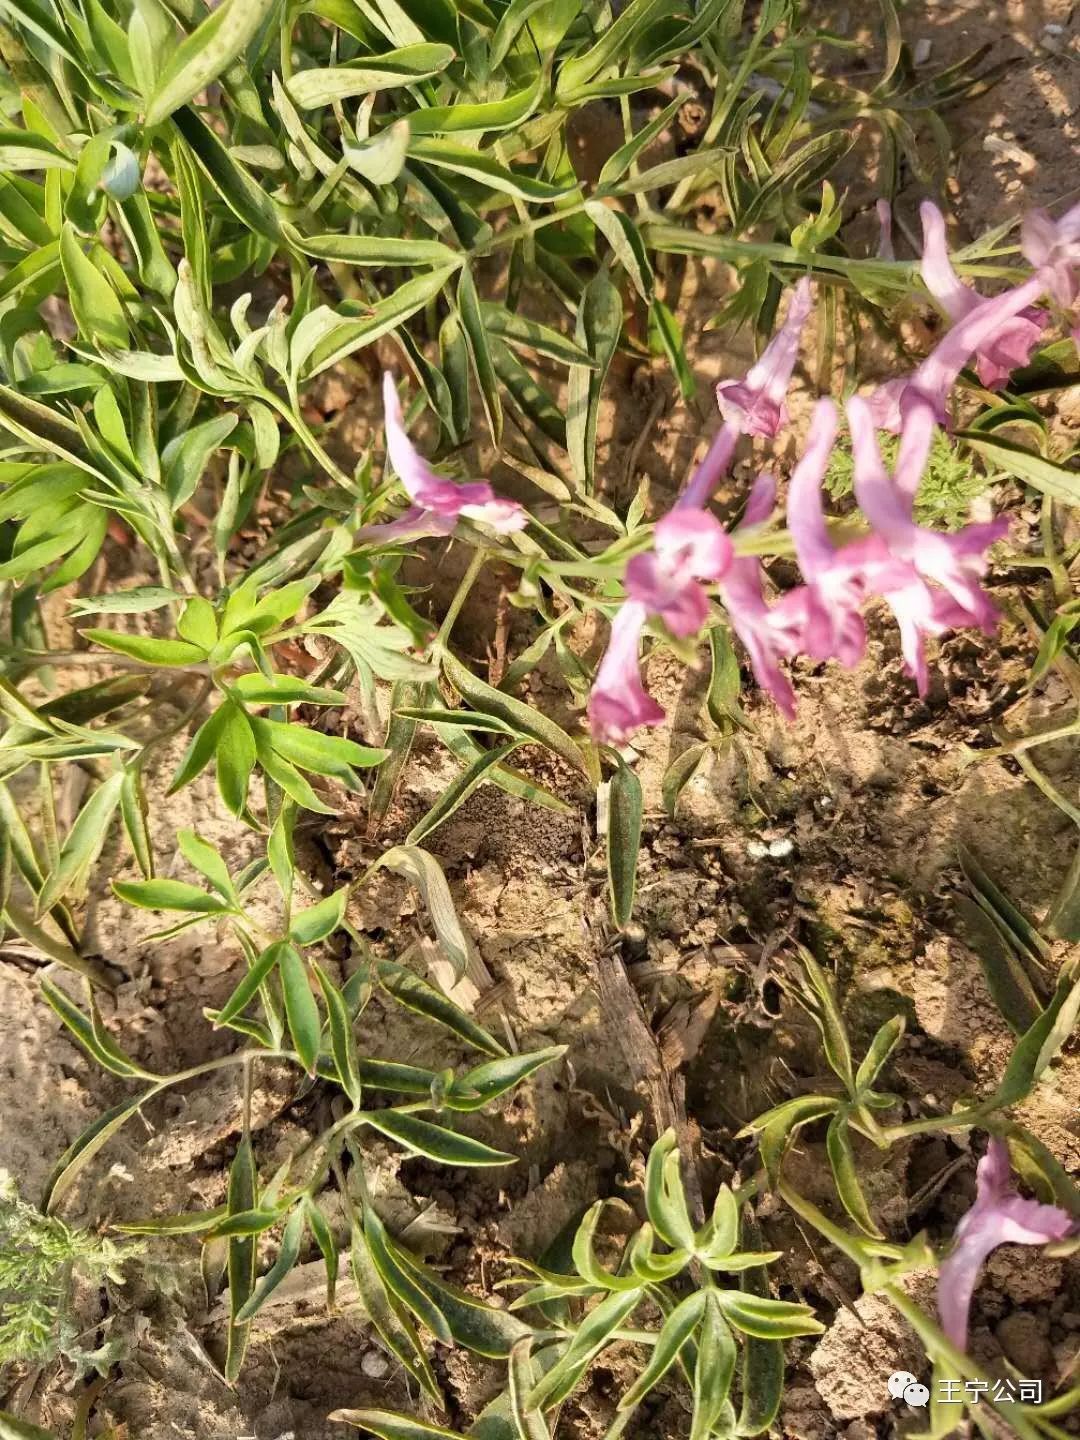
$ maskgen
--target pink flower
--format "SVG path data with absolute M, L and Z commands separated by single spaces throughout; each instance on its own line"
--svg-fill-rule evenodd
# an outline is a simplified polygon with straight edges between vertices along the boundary
M 732 626 L 747 652 L 757 681 L 771 696 L 787 719 L 794 719 L 796 707 L 794 690 L 780 666 L 780 659 L 794 654 L 798 646 L 797 634 L 790 626 L 778 622 L 778 608 L 769 606 L 763 594 L 763 569 L 757 557 L 736 555 L 721 580 L 720 593 Z M 771 475 L 762 472 L 755 482 L 736 533 L 763 523 L 770 517 L 775 500 L 775 481 Z
M 884 557 L 880 541 L 857 541 L 838 549 L 829 537 L 822 505 L 822 485 L 836 437 L 837 412 L 832 400 L 822 399 L 816 405 L 804 453 L 792 473 L 788 495 L 787 512 L 788 524 L 805 584 L 784 596 L 777 605 L 774 622 L 790 629 L 795 647 L 819 662 L 835 658 L 848 669 L 857 664 L 865 652 L 866 634 L 860 607 L 867 594 L 867 575 L 871 565 Z
M 810 312 L 812 300 L 810 281 L 804 277 L 795 288 L 783 323 L 759 359 L 742 380 L 721 381 L 716 388 L 717 400 L 724 422 L 714 438 L 706 455 L 676 503 L 675 509 L 702 510 L 711 498 L 721 477 L 727 472 L 739 435 L 748 434 L 772 438 L 787 419 L 784 400 L 798 355 L 801 333 Z
M 659 521 L 655 528 L 652 551 L 633 556 L 626 567 L 625 580 L 628 597 L 646 606 L 649 613 L 659 616 L 673 635 L 684 637 L 696 633 L 706 621 L 708 610 L 707 597 L 699 580 L 718 580 L 733 560 L 731 542 L 719 522 L 707 511 L 685 508 L 673 511 Z
M 952 265 L 947 248 L 945 221 L 940 211 L 932 202 L 924 201 L 920 208 L 923 231 L 922 277 L 931 295 L 954 324 L 964 320 L 983 303 L 980 297 L 960 280 Z M 1047 317 L 1040 311 L 1027 306 L 1021 313 L 1004 320 L 975 350 L 975 368 L 980 380 L 989 388 L 997 388 L 1005 383 L 1013 371 L 1027 364 L 1047 322 Z
M 1036 210 L 1028 213 L 1023 222 L 1021 234 L 1021 248 L 1026 259 L 1045 274 L 1047 290 L 1060 305 L 1067 307 L 1074 303 L 1080 290 L 1080 204 L 1074 206 L 1056 221 L 1044 210 Z
M 1065 1238 L 1074 1228 L 1074 1218 L 1061 1208 L 1021 1197 L 1012 1186 L 1008 1148 L 1004 1141 L 994 1136 L 977 1168 L 977 1199 L 957 1226 L 954 1249 L 940 1266 L 937 1286 L 939 1315 L 946 1338 L 959 1349 L 966 1349 L 970 1306 L 979 1271 L 990 1253 L 1002 1244 L 1039 1245 Z
M 640 675 L 639 650 L 641 633 L 647 617 L 646 606 L 639 601 L 630 600 L 623 604 L 612 623 L 608 647 L 598 670 L 588 704 L 590 727 L 595 738 L 602 743 L 622 746 L 640 726 L 660 724 L 664 718 L 664 710 L 645 692 Z
M 810 280 L 804 277 L 795 288 L 785 320 L 758 361 L 741 381 L 731 380 L 720 382 L 715 389 L 723 419 L 739 427 L 741 433 L 769 437 L 775 436 L 786 420 L 784 400 L 798 354 L 801 333 L 811 309 L 812 299 Z
M 979 299 L 964 317 L 953 325 L 931 353 L 911 375 L 886 382 L 866 397 L 877 428 L 898 432 L 902 429 L 904 412 L 909 405 L 929 404 L 937 422 L 947 424 L 946 400 L 960 372 L 973 356 L 979 355 L 1037 300 L 1046 288 L 1045 276 L 1038 272 L 1021 285 L 994 297 Z
M 883 596 L 899 624 L 905 661 L 923 695 L 928 683 L 923 637 L 960 626 L 975 625 L 992 634 L 997 618 L 996 608 L 978 583 L 989 567 L 985 551 L 1007 531 L 1007 520 L 967 526 L 955 535 L 920 528 L 913 518 L 913 502 L 924 471 L 936 423 L 935 411 L 926 403 L 915 403 L 906 415 L 894 476 L 888 476 L 877 443 L 871 406 L 858 395 L 849 400 L 847 410 L 853 448 L 855 496 L 874 533 L 875 545 L 868 546 L 861 556 L 868 591 Z M 942 589 L 934 591 L 926 581 L 933 581 Z
M 407 539 L 451 533 L 460 515 L 485 523 L 498 532 L 508 533 L 522 529 L 528 522 L 528 513 L 516 502 L 497 498 L 491 486 L 485 482 L 459 484 L 437 474 L 414 447 L 407 433 L 393 375 L 387 371 L 382 378 L 387 451 L 391 464 L 413 505 L 396 520 L 387 524 L 367 526 L 355 533 L 358 540 Z

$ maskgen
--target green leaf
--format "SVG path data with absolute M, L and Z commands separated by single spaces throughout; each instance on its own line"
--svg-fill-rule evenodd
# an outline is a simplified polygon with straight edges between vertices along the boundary
M 586 767 L 581 752 L 567 733 L 532 707 L 494 688 L 474 675 L 449 650 L 442 650 L 440 658 L 444 674 L 453 687 L 474 710 L 490 715 L 508 725 L 515 734 L 534 740 L 559 755 L 576 770 L 585 771 Z
M 235 414 L 222 414 L 186 430 L 164 448 L 161 458 L 163 478 L 172 509 L 176 511 L 188 502 L 194 494 L 212 456 L 236 429 L 238 418 Z M 226 0 L 226 4 L 235 4 L 237 0 Z
M 346 704 L 346 697 L 342 691 L 310 685 L 292 676 L 282 675 L 265 676 L 257 671 L 238 676 L 233 685 L 234 690 L 246 701 L 253 704 L 293 704 L 342 705 Z
M 742 1401 L 737 1433 L 744 1436 L 757 1435 L 769 1430 L 779 1410 L 783 1394 L 785 1361 L 782 1342 L 747 1336 L 744 1341 L 741 1376 Z M 740 1289 L 763 1298 L 769 1295 L 769 1279 L 765 1265 L 745 1269 L 739 1276 Z M 742 1219 L 741 1240 L 745 1251 L 759 1250 L 761 1242 L 760 1231 L 748 1207 L 744 1207 Z
M 80 811 L 66 838 L 55 866 L 45 881 L 37 900 L 36 919 L 48 913 L 61 898 L 82 881 L 100 853 L 115 811 L 119 805 L 125 777 L 121 770 L 115 773 L 100 785 Z
M 444 994 L 404 967 L 389 961 L 379 961 L 377 968 L 379 983 L 394 999 L 407 1008 L 445 1027 L 478 1050 L 497 1058 L 506 1057 L 505 1048 L 469 1015 Z
M 396 329 L 437 295 L 459 266 L 456 264 L 413 277 L 387 296 L 371 305 L 347 301 L 336 307 L 340 318 L 338 326 L 317 345 L 309 360 L 306 378 L 310 379 L 357 350 Z M 0 408 L 0 421 L 4 417 Z
M 408 112 L 404 118 L 412 135 L 428 134 L 443 135 L 453 133 L 494 131 L 510 129 L 520 124 L 535 110 L 543 90 L 543 74 L 539 71 L 534 83 L 499 99 L 485 102 L 432 106 Z
M 590 200 L 585 203 L 585 212 L 607 240 L 619 262 L 627 272 L 636 290 L 647 305 L 653 300 L 653 276 L 651 264 L 640 235 L 632 219 L 622 211 L 610 207 L 598 200 Z
M 638 157 L 667 127 L 673 117 L 687 102 L 690 97 L 686 93 L 678 95 L 652 120 L 609 156 L 601 169 L 598 184 L 603 189 L 612 187 L 630 167 Z
M 218 851 L 191 829 L 183 829 L 177 833 L 177 841 L 180 851 L 189 864 L 203 875 L 226 901 L 235 901 L 235 890 L 226 865 Z
M 682 396 L 687 402 L 695 398 L 696 384 L 693 373 L 687 360 L 683 343 L 682 327 L 674 314 L 659 298 L 652 300 L 649 313 L 649 333 L 650 347 L 654 353 L 664 356 L 676 376 Z
M 475 282 L 469 267 L 465 265 L 461 272 L 457 291 L 458 307 L 473 369 L 479 389 L 489 430 L 496 448 L 501 442 L 503 419 L 499 388 Z
M 270 241 L 275 247 L 281 243 L 280 221 L 277 209 L 270 198 L 254 181 L 244 168 L 231 157 L 225 146 L 211 128 L 202 122 L 189 106 L 177 110 L 172 117 L 172 123 L 179 131 L 218 193 L 240 221 L 252 231 Z
M 192 781 L 206 766 L 214 755 L 221 733 L 229 718 L 229 705 L 222 705 L 199 727 L 189 744 L 167 793 L 171 795 Z
M 364 1209 L 363 1222 L 364 1232 L 374 1264 L 387 1287 L 421 1324 L 444 1344 L 452 1344 L 453 1338 L 445 1318 L 438 1306 L 417 1282 L 408 1266 L 403 1264 L 404 1254 L 391 1239 L 375 1209 L 369 1204 Z
M 905 1018 L 902 1014 L 893 1017 L 881 1025 L 872 1040 L 856 1074 L 855 1083 L 857 1092 L 862 1092 L 874 1084 L 892 1052 L 902 1037 L 905 1029 Z
M 237 1313 L 236 1320 L 240 1323 L 250 1322 L 298 1262 L 307 1213 L 303 1204 L 298 1204 L 294 1208 L 285 1227 L 276 1260 L 271 1268 L 262 1278 L 250 1297 Z
M 691 1426 L 691 1440 L 706 1440 L 717 1427 L 727 1405 L 737 1354 L 735 1342 L 723 1313 L 723 1295 L 715 1291 L 708 1291 L 697 1351 L 693 1381 L 693 1416 Z
M 415 1330 L 400 1301 L 389 1292 L 373 1260 L 368 1241 L 361 1226 L 354 1225 L 352 1231 L 351 1259 L 354 1278 L 364 1308 L 382 1339 L 421 1387 L 434 1398 L 439 1399 L 440 1393 Z M 350 1412 L 334 1412 L 346 1415 Z
M 1080 983 L 1071 967 L 1064 967 L 1052 1000 L 1033 1025 L 1017 1042 L 1000 1085 L 989 1100 L 977 1107 L 979 1111 L 990 1112 L 1013 1105 L 1026 1098 L 1035 1084 L 1074 1029 L 1080 1007 Z
M 217 624 L 212 605 L 204 597 L 196 596 L 186 602 L 177 623 L 177 634 L 183 639 L 207 652 L 212 649 L 217 639 Z
M 325 939 L 337 929 L 343 921 L 349 894 L 349 886 L 344 886 L 314 905 L 293 915 L 288 936 L 296 945 L 303 946 L 311 945 Z
M 622 304 L 618 291 L 604 272 L 598 272 L 585 288 L 578 311 L 575 340 L 595 361 L 593 369 L 574 364 L 570 370 L 567 394 L 567 443 L 575 480 L 585 494 L 592 494 L 595 463 L 596 431 L 600 396 L 607 371 L 617 347 L 622 327 Z
M 491 778 L 490 772 L 517 747 L 520 741 L 514 740 L 481 753 L 447 788 L 436 803 L 412 829 L 406 838 L 406 845 L 416 845 L 442 824 L 487 780 Z
M 560 101 L 569 101 L 575 92 L 627 55 L 633 38 L 646 24 L 670 12 L 670 0 L 634 0 L 621 10 L 616 19 L 601 31 L 600 38 L 586 51 L 565 62 L 560 70 L 556 92 Z
M 547 356 L 567 365 L 578 365 L 595 371 L 600 364 L 581 346 L 547 326 L 530 318 L 509 310 L 504 306 L 482 302 L 481 309 L 486 327 L 515 347 L 522 348 Z
M 610 1343 L 613 1333 L 620 1328 L 641 1301 L 642 1291 L 634 1291 L 611 1293 L 584 1317 L 561 1358 L 534 1388 L 527 1401 L 528 1407 L 549 1410 L 562 1403 L 576 1387 L 592 1360 Z
M 455 57 L 450 45 L 421 43 L 390 51 L 378 56 L 366 56 L 344 66 L 310 69 L 297 72 L 286 81 L 286 88 L 292 101 L 302 109 L 321 107 L 337 101 L 386 89 L 394 89 L 437 74 L 446 68 Z
M 327 1008 L 331 1042 L 331 1050 L 340 1083 L 355 1108 L 359 1108 L 362 1094 L 352 1021 L 348 1008 L 341 993 L 317 962 L 312 962 Z
M 725 1317 L 735 1327 L 748 1334 L 764 1339 L 781 1340 L 809 1334 L 823 1333 L 825 1327 L 814 1319 L 809 1307 L 802 1304 L 759 1297 L 736 1291 L 716 1291 L 715 1295 Z
M 396 709 L 394 713 L 410 720 L 427 722 L 435 726 L 443 725 L 465 729 L 473 729 L 505 736 L 512 736 L 516 733 L 512 726 L 496 717 L 478 714 L 466 709 L 426 708 L 403 707 Z
M 158 1090 L 155 1086 L 142 1093 L 133 1100 L 113 1107 L 95 1119 L 77 1138 L 58 1160 L 46 1182 L 40 1208 L 48 1215 L 54 1212 L 86 1163 L 96 1155 L 108 1141 Z
M 1051 498 L 1073 506 L 1080 506 L 1080 473 L 1043 457 L 1021 445 L 997 436 L 989 437 L 986 433 L 967 430 L 957 432 L 954 438 L 965 443 L 992 464 Z
M 558 200 L 576 188 L 576 180 L 561 184 L 554 184 L 540 180 L 495 161 L 482 152 L 446 140 L 421 137 L 412 139 L 409 156 L 440 169 L 445 169 L 474 180 L 489 188 L 529 202 L 542 203 Z
M 976 903 L 965 895 L 956 895 L 954 904 L 961 923 L 964 937 L 975 952 L 994 1003 L 1014 1034 L 1021 1035 L 1035 1023 L 1042 1009 L 1042 1005 L 1022 964 L 1009 943 L 1001 927 Z
M 695 1233 L 690 1221 L 680 1170 L 680 1158 L 677 1137 L 673 1128 L 661 1135 L 651 1149 L 646 1166 L 645 1189 L 646 1210 L 659 1238 L 668 1245 L 692 1252 L 695 1244 Z
M 228 1383 L 233 1384 L 239 1376 L 248 1342 L 249 1324 L 238 1320 L 254 1292 L 257 1255 L 257 1238 L 253 1235 L 239 1235 L 228 1238 L 227 1252 L 230 1314 L 227 1337 L 227 1349 L 224 1372 Z M 230 1169 L 227 1196 L 227 1214 L 231 1217 L 250 1212 L 256 1207 L 258 1198 L 258 1181 L 250 1138 L 246 1132 L 242 1137 Z
M 216 774 L 219 792 L 226 806 L 233 815 L 242 816 L 246 809 L 249 781 L 257 756 L 257 744 L 250 718 L 240 706 L 228 700 L 219 708 L 220 723 L 215 736 Z
M 118 349 L 126 348 L 129 338 L 129 328 L 124 309 L 115 291 L 96 266 L 85 255 L 70 223 L 65 223 L 60 235 L 60 257 L 72 311 L 81 334 L 92 343 Z
M 85 597 L 74 597 L 69 602 L 69 613 L 75 617 L 98 613 L 121 613 L 125 614 L 142 613 L 158 609 L 182 597 L 178 592 L 156 586 L 140 586 L 116 591 L 111 593 Z
M 666 1317 L 648 1362 L 636 1381 L 619 1401 L 618 1410 L 623 1411 L 634 1408 L 655 1386 L 677 1359 L 684 1346 L 703 1316 L 706 1305 L 706 1292 L 698 1291 L 682 1300 Z
M 144 124 L 149 127 L 159 124 L 221 76 L 244 51 L 274 7 L 274 0 L 225 0 L 168 56 L 151 94 L 146 97 Z
M 144 881 L 124 882 L 113 882 L 112 888 L 120 899 L 139 908 L 211 914 L 223 913 L 229 908 L 224 902 L 195 886 L 185 882 L 163 879 L 153 879 Z
M 540 1068 L 562 1057 L 567 1046 L 555 1046 L 537 1051 L 503 1057 L 477 1066 L 456 1079 L 444 1097 L 446 1108 L 463 1111 L 472 1111 L 484 1108 L 497 1098 L 515 1087 Z
M 121 813 L 125 830 L 136 862 L 144 877 L 151 878 L 154 870 L 153 853 L 147 821 L 147 803 L 140 769 L 133 766 L 124 768 L 120 800 Z
M 487 1167 L 516 1163 L 516 1157 L 496 1150 L 480 1142 L 411 1115 L 392 1110 L 363 1113 L 364 1123 L 397 1142 L 413 1153 L 444 1164 L 466 1167 Z
M 64 992 L 47 979 L 42 979 L 42 994 L 48 1004 L 91 1057 L 107 1071 L 122 1078 L 157 1079 L 154 1075 L 136 1064 L 120 1049 L 105 1029 L 96 1005 L 92 989 L 90 993 L 91 1016 L 89 1020 Z
M 183 666 L 201 663 L 205 658 L 205 652 L 199 647 L 188 642 L 136 635 L 107 630 L 87 629 L 82 632 L 84 637 L 106 648 L 139 660 L 148 665 L 163 666 Z
M 1047 962 L 1051 955 L 1051 946 L 1033 923 L 991 879 L 978 863 L 972 853 L 963 847 L 958 847 L 958 857 L 961 868 L 978 901 L 1007 932 L 1011 941 L 1035 963 Z
M 278 953 L 277 962 L 284 996 L 286 1016 L 295 1047 L 302 1064 L 310 1075 L 315 1073 L 322 1027 L 317 1005 L 309 981 L 306 966 L 298 951 L 291 944 L 283 944 Z
M 771 1183 L 776 1183 L 785 1152 L 795 1132 L 804 1125 L 834 1113 L 842 1102 L 834 1098 L 810 1095 L 795 1097 L 775 1107 L 756 1119 L 746 1128 L 747 1132 L 759 1132 L 759 1152 Z
M 508 1369 L 508 1387 L 510 1407 L 519 1440 L 550 1440 L 550 1430 L 541 1409 L 529 1405 L 528 1400 L 537 1383 L 531 1358 L 533 1337 L 527 1335 L 515 1344 L 510 1353 Z
M 333 1310 L 334 1306 L 339 1263 L 338 1251 L 333 1233 L 322 1212 L 314 1201 L 305 1197 L 304 1204 L 308 1225 L 323 1257 L 326 1268 L 327 1284 L 327 1310 Z
M 265 948 L 254 962 L 250 964 L 249 969 L 220 1010 L 210 1015 L 215 1027 L 227 1026 L 246 1009 L 278 962 L 282 951 L 288 946 L 286 941 L 276 941 Z
M 528 22 L 532 15 L 550 5 L 550 0 L 512 0 L 502 13 L 492 38 L 489 56 L 489 64 L 493 70 L 498 69 L 509 53 L 520 32 Z
M 390 236 L 334 233 L 305 237 L 287 225 L 283 229 L 287 240 L 308 255 L 318 259 L 337 261 L 352 265 L 381 267 L 400 266 L 411 268 L 423 265 L 454 267 L 461 265 L 465 258 L 463 254 L 438 241 Z
M 881 1232 L 873 1220 L 859 1179 L 846 1112 L 840 1109 L 831 1118 L 826 1135 L 826 1148 L 840 1200 L 848 1214 L 865 1233 L 881 1239 Z
M 409 1251 L 401 1249 L 396 1252 L 399 1261 L 408 1267 L 417 1283 L 438 1306 L 456 1342 L 472 1352 L 491 1358 L 506 1358 L 514 1343 L 530 1333 L 530 1327 L 504 1309 L 496 1309 L 450 1284 L 422 1263 Z
M 329 1413 L 328 1420 L 349 1424 L 366 1431 L 382 1440 L 463 1440 L 460 1434 L 415 1418 L 394 1412 L 368 1409 L 339 1409 Z M 36 1436 L 28 1436 L 26 1440 L 37 1440 Z M 12 1440 L 21 1440 L 20 1436 Z
M 354 789 L 357 783 L 351 767 L 369 768 L 378 764 L 387 757 L 384 750 L 361 746 L 341 736 L 327 734 L 298 724 L 289 724 L 252 717 L 250 723 L 259 746 L 266 745 L 288 762 L 308 771 L 334 777 Z
M 408 707 L 419 701 L 423 695 L 425 688 L 415 682 L 398 680 L 393 684 L 390 697 L 390 714 L 385 741 L 388 757 L 379 767 L 369 801 L 368 816 L 369 833 L 375 834 L 386 815 L 411 748 L 416 729 L 416 722 L 408 717 Z
M 619 757 L 617 768 L 609 783 L 607 838 L 608 875 L 612 918 L 617 927 L 625 928 L 632 918 L 643 812 L 643 795 L 639 778 Z
M 830 1066 L 850 1093 L 854 1092 L 854 1073 L 849 1041 L 836 998 L 834 982 L 805 947 L 799 945 L 798 950 L 802 973 L 800 991 L 797 997 L 814 1019 L 822 1034 L 824 1048 Z
M 21 1420 L 6 1411 L 0 1411 L 0 1440 L 54 1440 L 52 1434 L 29 1422 Z

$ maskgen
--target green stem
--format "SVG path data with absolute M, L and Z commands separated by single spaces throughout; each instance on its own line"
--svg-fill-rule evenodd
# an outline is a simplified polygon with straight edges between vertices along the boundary
M 445 647 L 448 642 L 451 632 L 470 591 L 486 560 L 486 553 L 478 548 L 473 554 L 447 611 L 435 642 L 437 647 Z

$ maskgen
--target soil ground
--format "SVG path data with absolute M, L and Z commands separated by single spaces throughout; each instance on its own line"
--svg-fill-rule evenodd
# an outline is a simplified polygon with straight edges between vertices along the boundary
M 777 942 L 800 933 L 836 968 L 856 1045 L 887 1015 L 903 1011 L 909 1026 L 889 1081 L 910 1116 L 935 1113 L 997 1081 L 1012 1042 L 954 921 L 958 845 L 967 846 L 1016 901 L 1038 915 L 1052 900 L 1076 844 L 1069 822 L 1007 760 L 961 765 L 961 745 L 986 749 L 996 724 L 1020 725 L 1065 703 L 1050 684 L 1023 701 L 1033 642 L 1012 619 L 995 641 L 959 634 L 937 648 L 932 693 L 921 703 L 902 673 L 894 629 L 877 617 L 866 662 L 852 674 L 806 665 L 798 669 L 799 719 L 790 727 L 751 689 L 743 696 L 754 730 L 703 763 L 669 819 L 659 789 L 670 758 L 705 736 L 697 708 L 703 678 L 664 659 L 652 664 L 648 683 L 673 718 L 640 746 L 647 815 L 639 881 L 640 938 L 627 964 L 666 1058 L 685 1080 L 686 1107 L 707 1193 L 750 1158 L 738 1129 L 772 1103 L 814 1088 L 824 1068 L 814 1029 L 785 993 Z M 596 986 L 604 946 L 605 875 L 591 815 L 534 809 L 485 787 L 431 838 L 487 973 L 475 1004 L 487 1025 L 511 1030 L 521 1048 L 561 1042 L 569 1052 L 473 1132 L 522 1157 L 513 1171 L 446 1172 L 373 1144 L 368 1154 L 383 1212 L 462 1286 L 488 1290 L 514 1254 L 536 1256 L 599 1194 L 635 1200 L 656 1118 Z M 329 1440 L 346 1432 L 325 1419 L 334 1407 L 409 1407 L 408 1395 L 349 1298 L 329 1317 L 321 1301 L 322 1267 L 310 1256 L 256 1323 L 247 1366 L 235 1391 L 220 1380 L 222 1314 L 202 1293 L 196 1242 L 153 1243 L 102 1314 L 99 1297 L 84 1297 L 93 1333 L 119 1342 L 124 1353 L 98 1409 L 130 1440 Z M 955 208 L 970 236 L 1033 205 L 1064 199 L 1075 170 L 1080 81 L 1076 18 L 1062 0 L 1039 4 L 910 6 L 904 20 L 910 40 L 929 40 L 935 67 L 988 42 L 991 60 L 1015 61 L 990 92 L 949 115 L 957 146 Z M 778 1271 L 780 1293 L 810 1301 L 829 1328 L 819 1341 L 792 1344 L 782 1430 L 794 1440 L 865 1440 L 916 1424 L 892 1404 L 885 1383 L 894 1369 L 926 1370 L 918 1345 L 882 1302 L 857 1295 L 854 1276 L 823 1258 L 778 1206 L 761 1208 L 766 1242 L 790 1253 Z M 147 946 L 154 919 L 123 908 L 98 885 L 88 903 L 91 947 L 120 979 L 105 1019 L 139 1061 L 175 1070 L 223 1052 L 224 1042 L 201 1017 L 235 986 L 244 957 L 207 927 Z M 67 1040 L 28 967 L 0 961 L 0 1159 L 30 1198 L 80 1129 L 126 1094 Z M 69 1212 L 96 1223 L 220 1204 L 241 1115 L 236 1083 L 228 1072 L 152 1109 L 108 1146 Z M 1004 1249 L 993 1258 L 973 1310 L 973 1348 L 983 1362 L 1055 1383 L 1075 1365 L 1080 1324 L 1080 1264 Z M 666 376 L 648 368 L 612 376 L 603 409 L 598 471 L 620 501 L 647 475 L 658 501 L 685 477 L 713 425 L 673 402 Z M 899 1239 L 924 1228 L 943 1242 L 973 1197 L 974 1163 L 963 1137 L 935 1137 L 860 1156 L 875 1217 Z M 175 829 L 193 823 L 238 866 L 251 856 L 252 838 L 223 814 L 209 777 L 164 801 L 177 747 L 157 756 L 151 813 L 163 874 L 186 875 L 172 851 Z M 677 298 L 700 391 L 744 362 L 747 344 L 702 328 L 720 304 L 727 278 L 719 266 L 687 265 Z M 351 918 L 378 953 L 423 957 L 424 919 L 405 883 L 385 874 L 359 893 Z M 1080 1053 L 1072 1048 L 1020 1117 L 1074 1174 L 1080 1166 Z M 256 1104 L 258 1160 L 265 1173 L 326 1121 L 319 1088 L 299 1097 L 266 1074 Z M 327 885 L 354 878 L 374 852 L 359 808 L 305 835 L 308 858 Z M 454 771 L 435 743 L 416 749 L 378 845 L 400 839 Z M 421 1064 L 454 1062 L 439 1038 L 394 1012 L 376 1012 L 365 1032 L 373 1053 Z M 465 1356 L 439 1353 L 453 1424 L 465 1424 L 490 1395 L 495 1370 Z M 608 1422 L 617 1374 L 603 1368 L 567 1408 L 564 1432 L 590 1440 Z M 833 1207 L 823 1147 L 813 1131 L 790 1160 L 793 1180 L 814 1202 Z M 31 1378 L 15 1397 L 63 1432 L 73 1401 L 51 1374 Z M 456 636 L 467 658 L 482 668 L 493 636 L 491 591 L 467 608 Z M 633 1436 L 661 1440 L 682 1434 L 686 1417 L 671 1398 L 642 1411 Z M 374 397 L 348 389 L 335 441 L 346 451 L 369 429 Z M 1042 752 L 1055 783 L 1073 792 L 1080 770 L 1075 748 Z M 572 798 L 573 782 L 533 754 L 537 774 Z M 1076 443 L 1080 404 L 1055 416 L 1061 440 Z M 916 228 L 916 191 L 897 205 L 901 238 Z M 127 873 L 119 846 L 103 857 L 101 878 Z M 746 454 L 735 469 L 731 500 L 762 456 Z M 541 672 L 532 682 L 534 698 L 564 706 Z M 350 713 L 353 737 L 377 744 L 381 737 Z M 916 1298 L 932 1303 L 932 1280 L 915 1277 Z M 464 560 L 451 550 L 439 567 L 450 576 Z M 511 655 L 527 637 L 511 628 Z M 1018 526 L 1032 522 L 1013 497 Z

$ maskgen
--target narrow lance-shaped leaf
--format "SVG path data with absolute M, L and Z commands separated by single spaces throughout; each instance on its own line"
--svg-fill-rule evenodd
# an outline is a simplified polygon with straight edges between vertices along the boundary
M 246 48 L 273 7 L 274 0 L 225 0 L 171 53 L 159 74 L 152 94 L 147 99 L 144 123 L 149 127 L 160 123 L 222 75 Z
M 224 1374 L 231 1384 L 239 1377 L 247 1345 L 250 1327 L 248 1322 L 241 1322 L 238 1317 L 250 1299 L 254 1290 L 257 1242 L 253 1235 L 238 1236 L 228 1239 L 228 1267 L 230 1316 L 227 1335 L 227 1349 Z M 227 1214 L 233 1216 L 254 1210 L 258 1197 L 257 1176 L 250 1138 L 246 1132 L 242 1138 L 230 1169 L 227 1196 Z
M 637 776 L 620 757 L 617 768 L 609 783 L 608 798 L 607 841 L 608 871 L 612 918 L 617 926 L 624 929 L 632 918 L 643 812 L 643 797 L 641 784 Z
M 120 802 L 125 777 L 122 771 L 115 773 L 100 785 L 80 811 L 64 843 L 55 867 L 47 878 L 38 898 L 36 914 L 38 918 L 45 914 L 71 889 L 79 884 L 101 852 L 113 815 Z
M 587 284 L 578 313 L 575 340 L 596 362 L 596 369 L 575 365 L 570 370 L 567 397 L 567 441 L 575 480 L 585 494 L 592 494 L 595 465 L 596 435 L 600 396 L 607 371 L 617 347 L 622 326 L 622 305 L 618 291 L 604 272 L 600 272 Z

